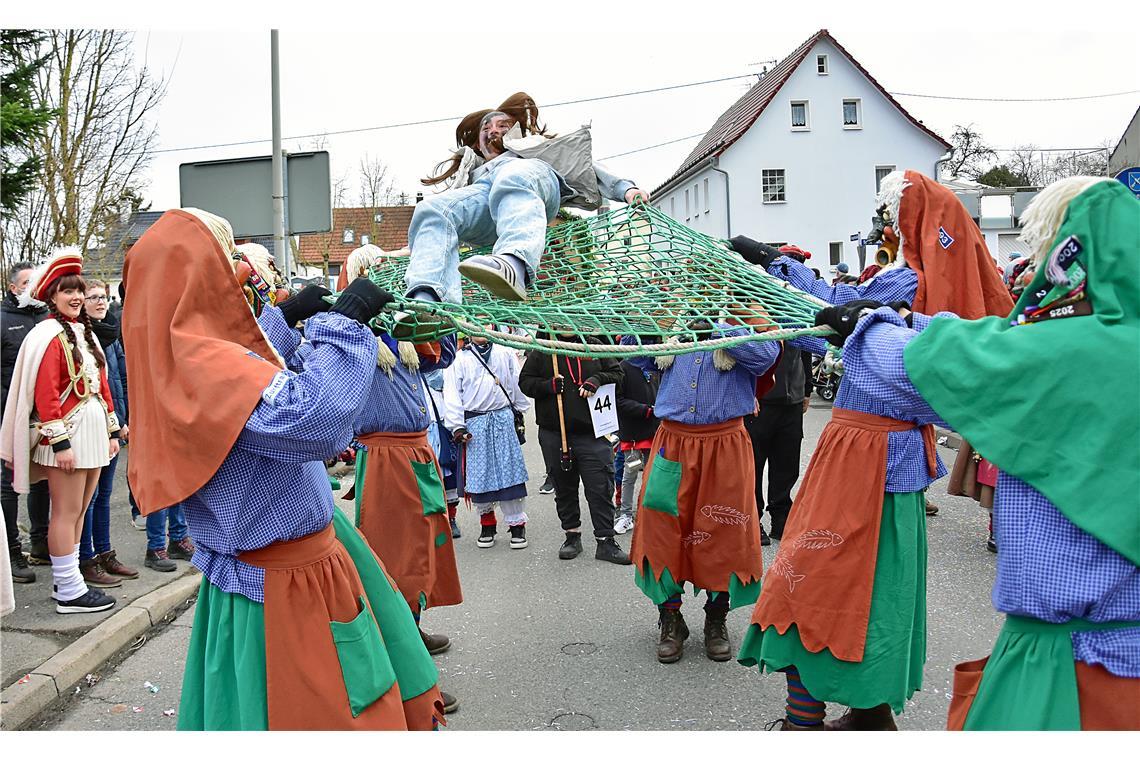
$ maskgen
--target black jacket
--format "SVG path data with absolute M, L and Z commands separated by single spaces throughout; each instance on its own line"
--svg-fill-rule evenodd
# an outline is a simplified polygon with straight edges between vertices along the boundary
M 660 423 L 650 411 L 655 403 L 661 380 L 661 372 L 650 372 L 648 381 L 643 371 L 628 361 L 622 361 L 620 366 L 624 374 L 624 382 L 617 398 L 618 419 L 620 427 L 619 436 L 621 441 L 634 442 L 653 438 Z
M 558 355 L 557 359 L 559 372 L 564 378 L 563 406 L 568 434 L 595 437 L 588 404 L 590 400 L 579 396 L 579 389 L 583 383 L 589 383 L 594 389 L 610 383 L 617 383 L 619 396 L 624 375 L 616 359 L 583 359 Z M 533 351 L 525 362 L 520 374 L 519 385 L 524 394 L 535 399 L 536 420 L 540 428 L 559 430 L 559 421 L 556 395 L 553 389 L 553 362 L 550 354 Z
M 20 308 L 15 298 L 9 290 L 4 296 L 0 309 L 0 378 L 2 387 L 1 412 L 6 404 L 7 396 L 19 350 L 25 338 L 35 325 L 48 317 L 49 313 L 46 307 L 32 307 Z
M 762 398 L 761 404 L 784 405 L 802 404 L 806 394 L 811 393 L 810 377 L 805 372 L 805 365 L 800 350 L 790 347 L 785 343 L 782 356 L 776 370 L 774 387 Z

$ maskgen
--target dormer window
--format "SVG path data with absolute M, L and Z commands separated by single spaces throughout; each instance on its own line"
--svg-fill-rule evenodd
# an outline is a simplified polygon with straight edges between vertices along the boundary
M 828 75 L 828 56 L 825 54 L 816 55 L 817 71 L 818 75 Z

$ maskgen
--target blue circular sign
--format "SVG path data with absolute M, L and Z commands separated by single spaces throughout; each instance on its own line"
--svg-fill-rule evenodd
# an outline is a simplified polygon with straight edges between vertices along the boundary
M 1138 198 L 1140 198 L 1140 167 L 1133 167 L 1122 170 L 1114 177 L 1121 182 Z

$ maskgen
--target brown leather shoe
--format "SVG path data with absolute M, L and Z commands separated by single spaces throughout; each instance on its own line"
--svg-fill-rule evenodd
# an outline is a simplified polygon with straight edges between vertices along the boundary
M 450 640 L 446 635 L 438 634 L 428 634 L 419 628 L 421 638 L 430 655 L 435 655 L 440 654 L 448 650 L 450 646 Z
M 457 698 L 450 694 L 441 690 L 440 692 L 443 702 L 443 712 L 445 715 L 454 713 L 458 710 L 459 706 Z
M 732 654 L 726 622 L 727 608 L 712 608 L 706 610 L 704 629 L 705 648 L 706 656 L 711 660 L 718 662 L 730 661 Z
M 193 556 L 195 549 L 194 544 L 188 536 L 178 541 L 169 541 L 167 548 L 167 555 L 169 559 L 176 560 L 184 560 L 189 561 Z
M 113 588 L 121 586 L 121 580 L 110 575 L 103 569 L 97 556 L 90 559 L 80 561 L 80 571 L 85 583 L 90 587 L 103 588 Z
M 770 722 L 765 728 L 770 731 L 777 727 L 782 731 L 809 731 L 824 730 L 824 722 L 808 725 L 799 725 L 791 722 L 786 717 L 781 719 Z
M 689 631 L 680 610 L 663 610 L 660 614 L 659 626 L 661 630 L 660 639 L 657 648 L 657 658 L 660 663 L 668 664 L 678 662 L 683 656 L 683 641 L 689 637 Z
M 852 708 L 840 718 L 834 721 L 828 721 L 824 724 L 825 730 L 834 731 L 898 731 L 890 706 L 886 704 L 882 704 L 874 708 L 868 709 L 858 709 Z
M 939 511 L 939 507 L 927 499 L 925 502 L 925 512 L 927 516 L 932 516 L 937 515 Z
M 115 549 L 110 551 L 97 555 L 97 557 L 104 570 L 111 575 L 131 579 L 135 579 L 139 577 L 139 571 L 123 564 L 117 558 Z

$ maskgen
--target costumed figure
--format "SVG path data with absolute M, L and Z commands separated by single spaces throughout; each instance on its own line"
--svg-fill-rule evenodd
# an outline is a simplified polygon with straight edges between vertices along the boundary
M 167 211 L 128 252 L 124 272 L 127 295 L 121 320 L 130 391 L 133 448 L 127 473 L 141 511 L 146 514 L 181 502 L 196 548 L 192 562 L 203 573 L 183 682 L 178 728 L 205 730 L 431 729 L 443 718 L 437 672 L 402 596 L 361 534 L 334 505 L 323 461 L 346 449 L 376 368 L 376 340 L 366 325 L 392 298 L 365 278 L 349 286 L 329 312 L 325 289 L 313 285 L 277 306 L 263 305 L 260 326 L 242 292 L 251 277 L 235 254 L 231 228 L 226 220 L 195 209 Z M 305 319 L 309 351 L 298 371 L 299 333 L 285 328 Z
M 975 320 L 931 319 L 883 308 L 850 324 L 844 355 L 848 384 L 915 418 L 950 424 L 999 468 L 993 515 L 999 547 L 993 604 L 1007 618 L 989 658 L 957 665 L 947 727 L 971 730 L 1139 730 L 1140 720 L 1140 413 L 1136 347 L 1140 344 L 1140 283 L 1135 276 L 1140 237 L 1140 204 L 1120 183 L 1108 178 L 1074 177 L 1048 186 L 1025 209 L 1021 239 L 1032 250 L 1037 272 L 1008 315 Z M 1068 390 L 1097 387 L 1095 394 L 1075 395 Z
M 86 585 L 79 566 L 79 551 L 85 513 L 98 484 L 101 471 L 119 451 L 119 428 L 107 375 L 105 357 L 93 334 L 84 306 L 85 283 L 81 277 L 82 257 L 75 247 L 58 250 L 35 272 L 20 299 L 20 305 L 47 304 L 51 317 L 36 325 L 23 341 L 16 361 L 0 431 L 0 456 L 12 469 L 14 491 L 28 494 L 31 484 L 47 478 L 53 509 L 48 529 L 48 545 L 54 585 L 52 595 L 59 614 L 97 612 L 111 608 L 116 601 L 98 589 Z
M 826 701 L 848 705 L 852 710 L 827 726 L 839 730 L 895 730 L 894 718 L 921 684 L 926 652 L 926 571 L 925 488 L 947 472 L 935 452 L 935 432 L 930 421 L 848 384 L 849 367 L 834 403 L 832 418 L 823 432 L 799 490 L 776 557 L 768 572 L 750 626 L 737 656 L 740 663 L 787 674 L 788 694 L 783 729 L 822 728 Z M 1011 302 L 976 225 L 953 192 L 915 171 L 899 171 L 885 177 L 877 203 L 887 225 L 883 242 L 898 254 L 877 275 L 861 285 L 825 285 L 805 267 L 753 241 L 734 239 L 734 247 L 748 259 L 801 289 L 857 314 L 860 307 L 887 302 L 906 302 L 915 312 L 950 311 L 972 319 L 1009 310 Z M 822 354 L 826 345 L 820 338 L 792 340 L 791 345 Z
M 457 454 L 457 447 L 444 419 L 446 404 L 444 392 L 446 380 L 445 371 L 440 368 L 421 373 L 425 401 L 431 409 L 432 417 L 427 431 L 429 439 L 443 473 L 443 481 L 449 521 L 453 539 L 461 538 L 461 531 L 457 522 L 457 510 L 459 502 L 458 487 L 459 468 Z
M 449 367 L 456 353 L 454 336 L 417 346 L 397 341 L 387 333 L 373 327 L 378 357 L 370 378 L 365 404 L 353 422 L 353 435 L 362 447 L 357 453 L 355 485 L 345 498 L 355 498 L 356 524 L 396 582 L 418 624 L 423 608 L 461 604 L 462 596 L 446 504 L 443 476 L 426 432 L 432 417 L 425 402 L 420 372 Z M 447 635 L 423 633 L 419 635 L 432 655 L 446 651 L 451 644 Z M 445 713 L 457 709 L 458 704 L 452 695 L 444 693 Z M 360 279 L 357 269 L 349 269 L 347 288 Z M 366 246 L 377 250 L 377 260 L 383 252 L 375 246 Z
M 538 120 L 538 108 L 531 96 L 519 91 L 496 108 L 477 111 L 464 117 L 456 128 L 456 152 L 436 169 L 441 173 L 422 181 L 427 185 L 448 184 L 447 191 L 416 204 L 408 234 L 411 257 L 405 276 L 408 296 L 424 302 L 462 302 L 461 274 L 480 284 L 497 297 L 517 301 L 526 300 L 528 284 L 535 278 L 544 249 L 546 228 L 563 205 L 592 210 L 598 208 L 604 198 L 625 203 L 646 202 L 649 196 L 631 181 L 618 178 L 593 161 L 589 126 L 562 136 L 549 135 Z M 421 312 L 397 315 L 397 338 L 407 338 L 418 324 L 424 325 L 431 316 Z M 475 246 L 494 245 L 494 253 L 459 261 L 459 244 Z
M 486 338 L 474 337 L 460 351 L 454 363 L 444 374 L 445 424 L 459 448 L 458 456 L 463 475 L 460 484 L 467 500 L 475 505 L 479 514 L 481 529 L 477 544 L 481 549 L 494 546 L 497 531 L 496 506 L 501 510 L 510 534 L 509 546 L 513 549 L 527 548 L 526 525 L 527 471 L 516 423 L 518 415 L 530 408 L 530 401 L 518 388 L 519 365 L 514 350 L 487 342 Z
M 762 576 L 761 531 L 755 500 L 753 451 L 742 417 L 756 412 L 758 390 L 761 395 L 771 387 L 771 371 L 781 355 L 779 342 L 748 342 L 733 347 L 657 358 L 636 357 L 628 361 L 643 370 L 663 372 L 653 414 L 662 421 L 653 439 L 651 455 L 646 465 L 630 553 L 637 585 L 659 609 L 660 637 L 656 652 L 659 663 L 678 662 L 689 632 L 680 610 L 685 582 L 706 591 L 704 635 L 706 657 L 719 662 L 732 658 L 726 621 L 727 611 L 756 601 Z M 772 328 L 768 321 L 753 317 L 746 325 L 699 322 L 704 338 L 730 337 Z M 627 336 L 622 343 L 635 342 Z

